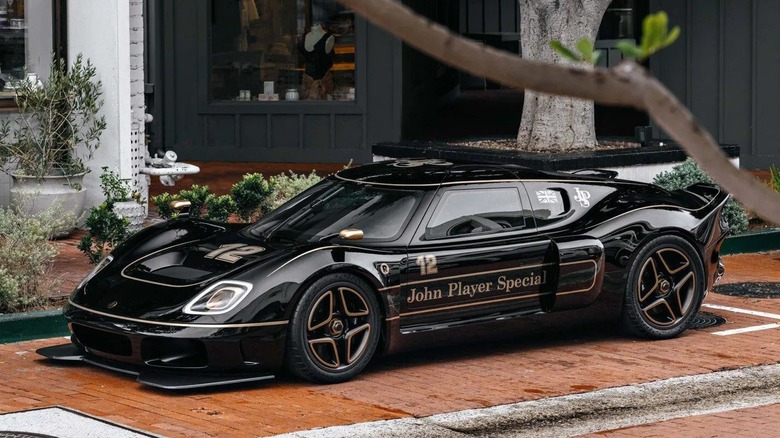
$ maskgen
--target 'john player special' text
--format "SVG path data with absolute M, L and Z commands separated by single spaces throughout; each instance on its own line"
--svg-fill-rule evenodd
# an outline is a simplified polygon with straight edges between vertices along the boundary
M 500 276 L 494 281 L 471 283 L 460 281 L 451 282 L 447 283 L 446 288 L 438 288 L 425 286 L 421 288 L 411 288 L 406 302 L 409 304 L 416 303 L 421 303 L 445 298 L 462 297 L 473 298 L 478 295 L 493 292 L 500 292 L 510 294 L 521 289 L 546 284 L 547 280 L 547 271 L 542 271 L 538 273 L 532 272 L 526 276 L 514 277 Z

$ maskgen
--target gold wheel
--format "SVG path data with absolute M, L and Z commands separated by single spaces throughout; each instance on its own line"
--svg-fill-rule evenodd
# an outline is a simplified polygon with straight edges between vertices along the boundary
M 674 248 L 663 248 L 655 251 L 648 257 L 642 266 L 637 280 L 636 297 L 643 317 L 649 323 L 660 328 L 672 327 L 689 315 L 696 301 L 698 280 L 691 260 L 684 252 Z
M 370 307 L 367 301 L 359 291 L 349 287 L 339 286 L 324 292 L 312 305 L 308 315 L 306 327 L 306 340 L 311 357 L 320 365 L 330 370 L 339 370 L 347 368 L 362 358 L 366 353 L 368 344 L 372 337 L 372 317 Z

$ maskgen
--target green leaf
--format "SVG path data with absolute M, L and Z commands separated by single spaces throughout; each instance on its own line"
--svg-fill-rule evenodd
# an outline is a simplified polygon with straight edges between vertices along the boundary
M 653 14 L 648 14 L 650 15 L 646 16 L 643 22 L 643 28 L 641 44 L 641 49 L 643 53 L 648 53 L 650 50 L 651 44 L 654 38 L 655 28 L 655 19 Z
M 591 63 L 593 59 L 593 54 L 594 48 L 593 43 L 587 38 L 582 37 L 578 42 L 576 46 L 582 56 L 582 59 Z
M 679 26 L 675 26 L 667 36 L 663 43 L 663 44 L 662 48 L 670 45 L 675 41 L 677 40 L 680 34 L 680 28 Z
M 630 41 L 621 41 L 616 44 L 616 46 L 621 52 L 625 58 L 630 58 L 634 59 L 641 60 L 645 58 L 645 52 L 639 47 L 634 43 Z
M 581 61 L 583 60 L 572 51 L 564 46 L 557 40 L 552 40 L 550 43 L 551 48 L 565 58 L 574 61 Z
M 654 52 L 662 48 L 662 45 L 665 40 L 668 33 L 668 16 L 663 10 L 655 14 L 654 20 L 654 24 L 655 30 L 653 37 L 655 38 L 651 42 L 651 47 L 653 52 Z

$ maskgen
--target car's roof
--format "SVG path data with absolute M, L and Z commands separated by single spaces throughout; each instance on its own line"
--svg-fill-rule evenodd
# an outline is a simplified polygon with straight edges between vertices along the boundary
M 410 186 L 435 187 L 445 182 L 449 184 L 466 183 L 480 181 L 488 182 L 493 181 L 522 180 L 568 179 L 577 180 L 582 179 L 574 175 L 540 171 L 517 165 L 509 164 L 476 163 L 470 162 L 454 162 L 438 159 L 400 159 L 367 164 L 341 171 L 336 174 L 336 178 L 350 181 L 387 186 Z

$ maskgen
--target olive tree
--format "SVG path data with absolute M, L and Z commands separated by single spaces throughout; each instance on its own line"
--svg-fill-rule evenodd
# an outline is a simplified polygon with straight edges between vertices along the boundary
M 523 58 L 557 64 L 572 62 L 556 53 L 549 42 L 555 40 L 565 47 L 575 47 L 583 38 L 587 41 L 595 40 L 603 15 L 612 0 L 518 0 L 522 19 L 520 30 L 520 40 Z M 523 110 L 517 140 L 519 149 L 530 150 L 547 149 L 551 147 L 563 149 L 573 149 L 596 146 L 593 100 L 546 94 L 528 90 L 525 94 Z

